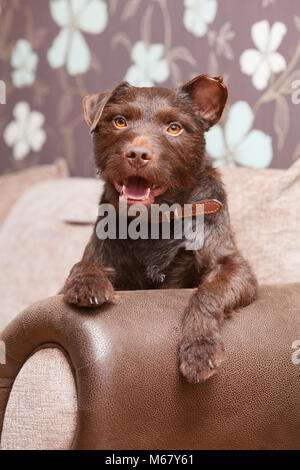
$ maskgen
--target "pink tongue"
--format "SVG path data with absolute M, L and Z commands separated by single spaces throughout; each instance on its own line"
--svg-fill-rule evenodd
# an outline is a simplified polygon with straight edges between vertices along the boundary
M 146 179 L 136 176 L 132 176 L 128 178 L 128 180 L 127 184 L 125 188 L 125 193 L 127 197 L 134 199 L 140 199 L 146 196 L 148 188 L 150 187 L 149 183 Z

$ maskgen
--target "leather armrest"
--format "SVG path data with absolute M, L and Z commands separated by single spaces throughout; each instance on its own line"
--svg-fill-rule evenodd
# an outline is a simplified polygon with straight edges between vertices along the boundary
M 80 449 L 299 449 L 300 400 L 299 381 L 300 365 L 292 362 L 292 343 L 300 337 L 300 284 L 261 287 L 257 301 L 226 321 L 223 327 L 224 339 L 228 357 L 218 373 L 205 383 L 194 385 L 186 383 L 178 372 L 177 349 L 182 315 L 192 290 L 177 290 L 120 292 L 115 305 L 106 305 L 96 310 L 79 309 L 65 304 L 59 295 L 30 306 L 5 329 L 0 338 L 6 344 L 6 365 L 0 365 L 0 431 L 2 427 L 5 408 L 13 382 L 24 362 L 36 351 L 50 344 L 58 345 L 69 359 L 75 378 L 78 395 L 78 421 L 74 447 Z

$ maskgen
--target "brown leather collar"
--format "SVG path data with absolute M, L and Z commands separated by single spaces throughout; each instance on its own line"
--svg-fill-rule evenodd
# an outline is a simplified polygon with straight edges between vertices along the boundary
M 171 219 L 182 219 L 188 217 L 192 217 L 197 215 L 201 215 L 212 214 L 217 212 L 222 208 L 222 203 L 214 198 L 210 200 L 200 201 L 193 203 L 186 204 L 179 209 L 181 210 L 172 210 L 164 212 L 165 213 L 160 212 L 158 216 L 158 220 L 155 220 L 155 214 L 149 213 L 148 217 L 151 222 L 159 222 L 166 221 L 170 222 Z
M 183 218 L 184 217 L 188 217 L 200 214 L 204 214 L 204 215 L 218 212 L 221 208 L 222 207 L 222 203 L 216 199 L 212 199 L 212 200 L 201 201 L 183 206 L 181 210 L 181 214 L 179 214 L 179 217 Z M 175 216 L 176 218 L 176 213 Z
M 203 215 L 216 213 L 220 210 L 222 206 L 221 202 L 215 199 L 210 199 L 212 200 L 199 201 L 195 203 L 191 203 L 181 207 L 181 211 L 171 211 L 163 213 L 159 213 L 159 220 L 154 220 L 153 216 L 151 216 L 151 211 L 148 215 L 149 219 L 153 222 L 162 222 L 163 218 L 166 221 L 170 221 L 170 219 L 176 219 L 194 216 L 203 214 Z M 64 222 L 69 224 L 76 225 L 94 225 L 94 222 L 78 221 L 66 219 Z

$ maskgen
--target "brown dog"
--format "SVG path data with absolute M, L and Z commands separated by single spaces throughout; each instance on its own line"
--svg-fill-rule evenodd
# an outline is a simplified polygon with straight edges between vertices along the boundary
M 220 77 L 212 78 L 201 74 L 175 91 L 162 88 L 138 88 L 122 83 L 111 92 L 91 95 L 84 98 L 84 114 L 92 135 L 96 169 L 106 183 L 100 203 L 108 203 L 118 206 L 120 194 L 129 206 L 135 202 L 149 208 L 154 203 L 183 204 L 206 200 L 219 200 L 221 208 L 218 212 L 205 215 L 204 226 L 204 244 L 201 250 L 186 250 L 182 239 L 111 239 L 98 239 L 96 225 L 92 237 L 85 250 L 82 260 L 73 267 L 62 291 L 67 302 L 88 307 L 100 305 L 113 299 L 115 290 L 183 288 L 197 287 L 190 300 L 185 312 L 179 351 L 180 370 L 189 382 L 203 381 L 215 373 L 225 356 L 220 330 L 222 320 L 234 310 L 250 303 L 255 299 L 257 287 L 256 280 L 248 264 L 237 249 L 231 228 L 225 192 L 218 172 L 211 164 L 205 154 L 205 132 L 220 119 L 227 99 L 227 90 Z

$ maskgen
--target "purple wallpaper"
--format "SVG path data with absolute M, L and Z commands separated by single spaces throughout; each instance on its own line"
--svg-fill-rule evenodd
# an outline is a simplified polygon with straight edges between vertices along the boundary
M 300 6 L 299 0 L 147 0 L 0 0 L 0 95 L 2 104 L 4 99 L 4 83 L 6 87 L 6 103 L 0 105 L 0 172 L 4 173 L 37 164 L 49 163 L 60 157 L 65 158 L 72 175 L 93 175 L 90 138 L 83 116 L 81 101 L 86 94 L 109 90 L 124 78 L 137 87 L 154 85 L 174 87 L 200 73 L 223 76 L 229 88 L 229 102 L 221 122 L 209 131 L 207 138 L 207 148 L 216 165 L 287 168 L 300 156 L 299 112 L 300 108 Z

